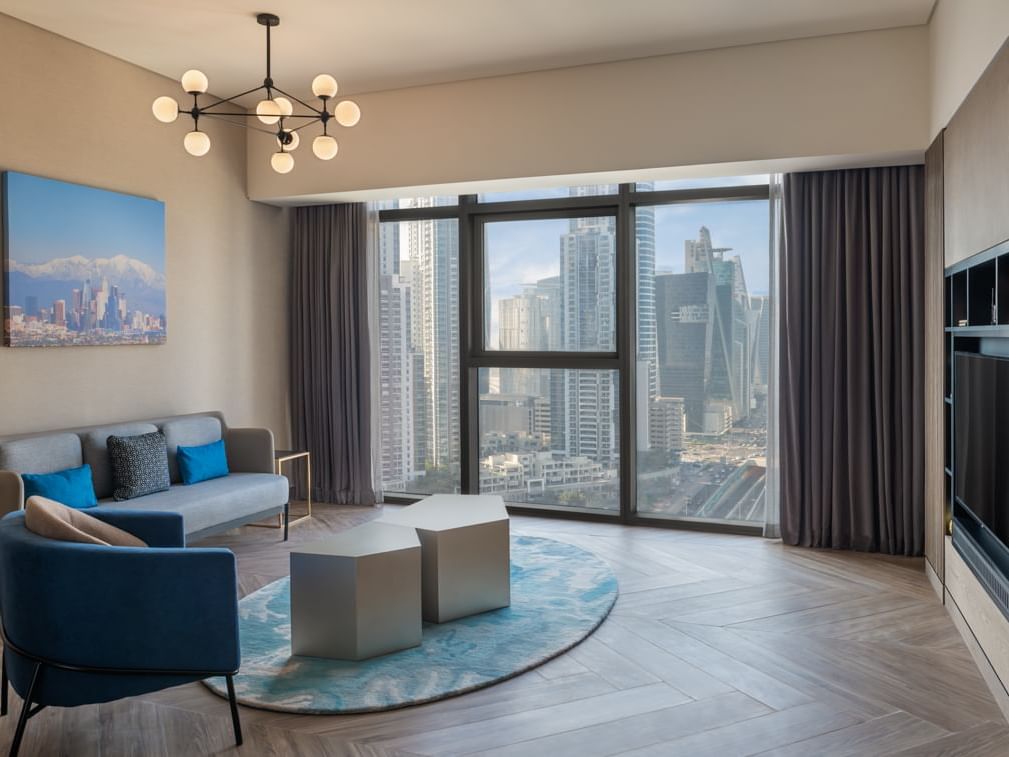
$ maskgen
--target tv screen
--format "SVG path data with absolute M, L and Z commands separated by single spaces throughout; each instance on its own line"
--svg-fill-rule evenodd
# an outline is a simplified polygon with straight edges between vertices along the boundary
M 966 353 L 956 353 L 954 383 L 954 494 L 959 504 L 971 512 L 976 519 L 1004 544 L 1009 545 L 1009 359 Z

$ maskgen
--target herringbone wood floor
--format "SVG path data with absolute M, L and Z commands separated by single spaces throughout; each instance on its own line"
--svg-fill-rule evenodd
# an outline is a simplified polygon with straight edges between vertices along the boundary
M 606 558 L 620 576 L 621 596 L 611 616 L 592 637 L 566 655 L 510 681 L 462 697 L 393 712 L 352 716 L 293 716 L 241 708 L 247 743 L 240 751 L 233 748 L 227 704 L 197 684 L 103 706 L 46 710 L 30 722 L 22 754 L 59 755 L 187 755 L 191 754 L 392 756 L 477 753 L 499 755 L 798 755 L 1009 755 L 1009 731 L 952 624 L 926 580 L 921 561 L 787 548 L 763 539 L 515 517 L 513 530 L 574 542 Z M 237 555 L 243 594 L 288 573 L 287 550 L 274 530 L 247 528 L 206 543 L 229 545 Z M 314 521 L 293 528 L 290 545 L 376 517 L 377 509 L 319 507 Z M 14 717 L 3 718 L 0 749 L 9 743 Z

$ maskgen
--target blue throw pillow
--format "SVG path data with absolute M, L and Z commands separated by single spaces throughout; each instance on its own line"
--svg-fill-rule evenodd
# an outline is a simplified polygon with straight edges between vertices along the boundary
M 22 473 L 21 478 L 24 484 L 25 500 L 32 496 L 42 496 L 56 501 L 70 507 L 80 509 L 94 507 L 98 504 L 94 490 L 90 465 L 85 464 L 79 467 L 45 474 Z
M 191 447 L 177 446 L 177 460 L 180 473 L 184 484 L 188 485 L 211 479 L 229 475 L 225 446 L 222 439 L 209 444 Z

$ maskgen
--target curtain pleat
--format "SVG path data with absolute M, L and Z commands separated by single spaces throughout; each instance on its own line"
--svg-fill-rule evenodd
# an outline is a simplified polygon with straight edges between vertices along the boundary
M 924 174 L 921 165 L 785 175 L 783 191 L 784 221 L 780 294 L 780 376 L 781 534 L 787 544 L 921 555 L 924 535 Z
M 313 500 L 343 504 L 371 505 L 375 502 L 371 466 L 370 351 L 367 293 L 367 212 L 364 204 L 347 204 L 296 208 L 294 215 L 294 233 L 290 287 L 290 372 L 292 435 L 294 446 L 312 452 Z

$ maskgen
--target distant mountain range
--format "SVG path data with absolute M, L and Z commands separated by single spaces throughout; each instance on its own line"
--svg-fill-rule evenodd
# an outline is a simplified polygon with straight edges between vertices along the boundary
M 54 259 L 44 263 L 32 264 L 21 263 L 13 260 L 9 261 L 9 270 L 23 274 L 32 279 L 45 279 L 82 282 L 89 278 L 95 285 L 104 277 L 114 284 L 125 290 L 140 287 L 164 290 L 166 284 L 165 275 L 144 262 L 124 255 L 119 255 L 109 258 L 95 258 L 91 259 L 77 255 L 72 257 Z
M 127 298 L 127 306 L 130 311 L 137 310 L 154 315 L 165 314 L 166 280 L 165 275 L 142 261 L 124 255 L 90 259 L 78 255 L 37 264 L 27 264 L 12 260 L 8 262 L 11 303 L 24 307 L 26 297 L 35 296 L 40 307 L 50 307 L 55 300 L 62 299 L 70 303 L 73 289 L 81 289 L 84 281 L 90 278 L 93 288 L 99 287 L 103 278 L 107 278 L 111 286 L 118 286 Z

